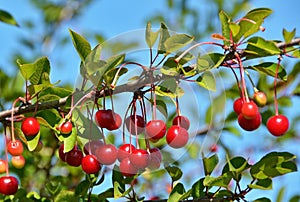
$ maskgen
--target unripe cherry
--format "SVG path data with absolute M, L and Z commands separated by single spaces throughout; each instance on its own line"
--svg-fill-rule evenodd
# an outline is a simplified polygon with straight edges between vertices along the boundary
M 253 96 L 253 98 L 252 98 L 255 103 L 256 103 L 258 107 L 264 107 L 267 103 L 267 97 L 265 93 L 261 91 L 256 91 Z

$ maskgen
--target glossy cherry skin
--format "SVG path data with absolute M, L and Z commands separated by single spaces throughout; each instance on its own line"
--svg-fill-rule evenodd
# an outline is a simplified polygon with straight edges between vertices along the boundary
M 86 155 L 91 154 L 95 155 L 96 151 L 96 149 L 104 144 L 103 141 L 99 140 L 90 140 L 92 141 L 88 141 L 84 146 L 84 152 Z M 90 154 L 89 152 L 90 149 Z
M 253 131 L 257 129 L 260 125 L 262 120 L 261 118 L 261 114 L 259 113 L 257 113 L 256 117 L 252 119 L 246 119 L 241 113 L 238 117 L 238 122 L 241 128 L 242 128 L 247 131 Z
M 97 159 L 101 164 L 107 165 L 111 165 L 116 162 L 118 151 L 114 145 L 112 144 L 105 144 L 96 149 L 96 153 L 95 155 Z
M 1 159 L 0 160 L 0 174 L 1 174 L 6 172 L 6 168 L 7 164 L 6 166 L 7 162 L 5 160 Z
M 6 195 L 11 195 L 15 194 L 18 190 L 18 184 L 19 184 L 17 179 L 15 177 L 11 176 L 4 176 L 0 177 L 0 193 Z
M 99 172 L 101 168 L 101 167 L 100 163 L 99 163 L 94 155 L 87 155 L 85 156 L 84 156 L 81 163 L 82 169 L 85 173 L 90 174 L 95 174 Z
M 21 129 L 25 136 L 34 136 L 38 134 L 40 129 L 40 125 L 36 118 L 32 117 L 27 117 L 29 118 L 25 118 L 22 123 L 21 128 Z
M 140 169 L 145 169 L 147 167 L 148 163 L 149 155 L 147 151 L 142 149 L 135 149 L 130 156 L 130 160 L 133 165 L 137 168 Z
M 187 130 L 177 125 L 174 125 L 170 127 L 167 133 L 166 138 L 168 145 L 174 148 L 179 148 L 183 147 L 187 144 L 189 135 L 188 134 Z
M 131 153 L 137 148 L 133 147 L 135 146 L 131 144 L 124 144 L 119 147 L 117 157 L 120 163 L 123 159 L 124 159 L 128 157 L 130 157 Z
M 68 165 L 76 167 L 80 166 L 82 161 L 83 155 L 82 151 L 77 148 L 77 146 L 75 146 L 71 151 L 67 152 L 65 156 L 65 160 L 68 164 Z
M 150 169 L 154 170 L 159 168 L 162 161 L 162 155 L 159 149 L 157 148 L 151 148 L 150 151 L 148 162 L 148 166 L 146 166 Z
M 248 101 L 250 102 L 246 102 L 242 105 L 241 114 L 245 117 L 243 118 L 249 119 L 253 119 L 258 115 L 256 114 L 260 112 L 259 111 L 257 105 L 252 101 Z
M 241 98 L 236 99 L 233 104 L 233 108 L 236 114 L 239 115 L 241 113 L 242 107 L 244 103 L 243 98 L 239 97 Z
M 102 109 L 104 110 L 98 110 L 95 115 L 95 119 L 97 124 L 102 128 L 105 128 L 109 130 L 114 130 L 118 129 L 121 125 L 122 124 L 122 120 L 119 114 L 115 113 L 110 109 L 106 110 Z
M 274 136 L 281 136 L 285 134 L 288 131 L 289 127 L 289 121 L 287 117 L 283 115 L 275 115 L 271 117 L 268 120 L 266 125 L 269 132 Z
M 173 120 L 172 124 L 174 125 L 178 125 L 186 129 L 187 130 L 188 130 L 190 126 L 190 122 L 188 118 L 184 116 L 176 116 Z
M 107 130 L 111 130 L 110 131 L 119 129 L 121 127 L 122 123 L 122 119 L 120 115 L 116 113 L 113 113 L 113 119 L 110 125 L 108 125 Z
M 252 98 L 255 103 L 256 103 L 258 107 L 264 107 L 267 103 L 267 97 L 265 93 L 261 91 L 258 91 L 254 93 L 253 98 Z
M 137 174 L 139 170 L 134 166 L 133 165 L 128 157 L 126 158 L 121 161 L 119 166 L 121 174 L 126 177 L 131 177 Z
M 13 156 L 11 160 L 12 165 L 16 168 L 18 169 L 22 169 L 25 165 L 26 162 L 24 157 L 21 155 L 19 156 Z
M 60 128 L 61 135 L 62 134 L 70 134 L 72 131 L 73 125 L 70 121 L 66 121 L 68 122 L 63 123 Z
M 145 131 L 146 135 L 147 138 L 151 139 L 158 140 L 165 136 L 166 130 L 166 125 L 164 121 L 160 120 L 152 120 L 147 123 Z
M 7 144 L 7 148 L 8 152 L 9 153 L 13 156 L 18 156 L 22 154 L 23 152 L 23 145 L 21 141 L 19 140 L 11 141 L 13 140 L 9 141 Z
M 161 149 L 155 148 L 151 148 L 150 150 L 150 154 L 151 156 L 155 156 L 160 160 L 158 161 L 162 161 L 162 154 L 160 150 Z
M 66 162 L 66 153 L 64 153 L 64 144 L 61 144 L 59 148 L 59 151 L 58 151 L 60 159 L 65 162 Z
M 127 129 L 130 133 L 135 135 L 136 134 L 142 134 L 140 133 L 144 132 L 145 126 L 145 121 L 143 117 L 139 115 L 136 115 L 136 119 L 134 115 L 132 115 L 128 117 L 125 120 L 125 124 Z M 135 121 L 136 123 L 136 128 L 135 125 Z

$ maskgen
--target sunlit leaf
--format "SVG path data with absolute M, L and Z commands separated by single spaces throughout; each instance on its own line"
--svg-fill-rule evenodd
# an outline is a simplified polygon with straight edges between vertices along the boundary
M 225 173 L 220 176 L 216 177 L 208 176 L 205 177 L 203 182 L 204 186 L 214 186 L 227 187 L 229 184 L 232 178 L 231 174 L 227 173 Z
M 166 52 L 166 48 L 164 44 L 169 37 L 170 37 L 170 34 L 167 27 L 164 23 L 161 23 L 161 26 L 159 32 L 160 32 L 158 47 L 158 53 L 163 54 Z
M 278 68 L 278 78 L 282 79 L 283 80 L 287 80 L 287 73 L 284 67 L 281 65 L 277 66 L 279 65 L 276 63 L 269 62 L 265 62 L 251 67 L 250 68 L 270 76 L 275 77 L 276 73 L 276 69 Z
M 214 68 L 218 68 L 223 62 L 226 56 L 224 54 L 216 53 L 207 53 L 209 54 L 202 55 L 198 57 L 197 62 L 197 68 L 199 72 L 205 71 Z
M 84 62 L 86 57 L 88 56 L 91 51 L 91 47 L 88 41 L 83 37 L 77 33 L 69 29 L 69 32 L 71 36 L 73 44 L 77 52 L 80 57 L 82 62 Z
M 184 34 L 178 34 L 171 36 L 168 38 L 166 40 L 164 44 L 166 51 L 166 52 L 171 53 L 176 51 L 182 48 L 190 43 L 194 40 L 194 37 L 192 37 L 188 35 Z
M 168 202 L 179 202 L 177 201 L 181 200 L 182 195 L 186 192 L 185 191 L 184 187 L 182 183 L 177 183 L 173 189 L 172 190 L 167 201 Z
M 216 81 L 214 76 L 212 72 L 207 71 L 203 73 L 196 79 L 196 83 L 202 87 L 208 90 L 212 91 L 216 91 Z
M 175 166 L 169 166 L 165 168 L 169 174 L 172 179 L 173 182 L 179 180 L 182 176 L 183 174 L 180 168 Z
M 72 150 L 74 147 L 76 143 L 77 137 L 77 132 L 75 127 L 73 127 L 72 130 L 73 131 L 69 134 L 65 136 L 64 137 L 63 142 L 64 140 L 64 151 L 62 152 L 66 153 Z
M 14 17 L 8 12 L 1 9 L 0 10 L 0 21 L 11 25 L 18 26 L 19 26 Z
M 272 189 L 272 179 L 268 178 L 264 179 L 262 179 L 256 180 L 258 181 L 254 184 L 249 184 L 249 186 L 248 184 L 249 188 L 255 189 L 270 190 Z
M 203 183 L 204 179 L 205 178 L 201 178 L 192 185 L 192 190 L 191 194 L 194 199 L 202 197 L 206 196 L 205 195 L 205 190 L 204 192 L 205 187 Z
M 146 27 L 146 31 L 145 35 L 147 44 L 149 48 L 152 48 L 156 41 L 158 37 L 159 31 L 155 32 L 154 33 L 151 29 L 151 24 L 152 23 L 148 22 Z
M 37 146 L 39 142 L 40 136 L 40 131 L 37 135 L 33 136 L 28 136 L 26 137 L 27 141 L 27 146 L 29 151 L 34 151 Z
M 229 46 L 230 44 L 230 29 L 229 25 L 230 19 L 227 14 L 223 11 L 220 11 L 219 16 L 220 21 L 222 26 L 222 34 L 225 39 L 223 41 L 224 45 L 225 45 Z
M 219 161 L 218 156 L 215 154 L 213 155 L 208 158 L 203 158 L 203 163 L 205 175 L 210 175 L 216 167 Z
M 247 42 L 247 46 L 244 52 L 245 52 L 246 57 L 249 59 L 263 57 L 269 56 L 278 55 L 281 53 L 280 49 L 276 46 L 275 42 L 271 41 L 268 41 L 263 38 L 259 37 L 251 37 Z
M 283 31 L 283 36 L 286 43 L 288 43 L 292 41 L 292 40 L 295 36 L 296 32 L 296 28 L 295 28 L 291 31 L 290 32 L 288 31 L 284 28 Z

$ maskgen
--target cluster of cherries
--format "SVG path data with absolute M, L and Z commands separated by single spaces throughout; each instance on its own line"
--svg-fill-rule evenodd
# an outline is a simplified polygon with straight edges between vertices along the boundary
M 71 151 L 64 153 L 64 145 L 62 144 L 59 149 L 59 155 L 60 159 L 68 164 L 68 165 L 77 167 L 81 165 L 83 171 L 89 174 L 94 174 L 98 173 L 103 165 L 112 165 L 118 161 L 120 171 L 124 177 L 133 176 L 147 168 L 153 170 L 158 169 L 162 161 L 162 155 L 160 149 L 155 147 L 151 148 L 149 144 L 146 149 L 139 148 L 139 146 L 135 147 L 131 142 L 129 143 L 124 142 L 118 148 L 112 144 L 107 144 L 105 141 L 105 137 L 101 140 L 90 140 L 83 146 L 83 153 L 76 144 Z M 185 146 L 188 141 L 188 131 L 190 124 L 188 118 L 184 116 L 176 116 L 173 121 L 173 125 L 167 130 L 166 123 L 162 120 L 150 120 L 147 124 L 143 116 L 134 114 L 127 117 L 124 122 L 127 129 L 131 135 L 139 135 L 144 133 L 146 139 L 150 141 L 155 142 L 165 137 L 168 145 L 174 148 L 180 148 Z M 95 115 L 95 121 L 102 130 L 105 129 L 111 131 L 119 129 L 122 125 L 122 120 L 119 114 L 110 109 L 99 109 Z M 65 130 L 64 133 L 70 133 L 73 127 L 69 127 L 69 130 Z M 61 126 L 61 129 L 66 128 L 64 125 L 72 122 L 67 122 Z
M 267 103 L 267 98 L 265 93 L 261 91 L 255 91 L 254 95 L 253 95 L 252 99 L 249 99 L 245 97 L 241 97 L 235 100 L 233 104 L 233 108 L 235 112 L 238 116 L 238 122 L 241 128 L 242 128 L 247 131 L 253 131 L 257 129 L 261 125 L 262 119 L 261 115 L 259 111 L 259 107 L 264 107 Z M 266 125 L 268 130 L 272 135 L 276 136 L 280 136 L 284 135 L 287 131 L 289 127 L 289 121 L 287 117 L 283 115 L 279 114 L 275 114 L 269 118 Z
M 0 192 L 1 194 L 10 195 L 14 194 L 17 192 L 19 183 L 16 177 L 9 175 L 8 157 L 6 160 L 2 159 L 0 159 L 0 174 L 6 173 L 6 175 L 0 177 Z M 14 138 L 14 135 L 12 135 L 12 139 L 7 141 L 6 146 L 6 152 L 7 150 L 6 157 L 8 152 L 12 157 L 11 158 L 11 163 L 15 168 L 20 169 L 24 167 L 25 163 L 25 159 L 22 154 L 23 152 L 23 145 L 21 141 Z M 24 119 L 21 126 L 21 129 L 25 136 L 29 137 L 30 136 L 34 136 L 38 134 L 40 129 L 40 125 L 38 121 L 34 117 L 30 117 Z M 42 147 L 36 147 L 37 150 Z

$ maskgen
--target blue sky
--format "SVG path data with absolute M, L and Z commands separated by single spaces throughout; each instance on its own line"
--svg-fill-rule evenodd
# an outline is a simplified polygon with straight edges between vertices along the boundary
M 164 1 L 159 0 L 147 1 L 136 0 L 122 1 L 101 0 L 94 2 L 91 6 L 87 8 L 83 16 L 79 19 L 73 22 L 64 24 L 60 31 L 60 35 L 68 36 L 68 27 L 80 33 L 86 30 L 90 32 L 94 31 L 99 32 L 109 39 L 122 33 L 138 29 L 144 28 L 148 17 L 159 11 L 169 12 L 164 9 L 165 5 Z M 21 36 L 31 36 L 32 34 L 22 28 L 22 19 L 33 19 L 38 23 L 40 17 L 39 13 L 34 12 L 26 0 L 16 0 L 12 1 L 1 1 L 0 8 L 8 11 L 15 16 L 16 20 L 20 22 L 21 26 L 20 28 L 10 26 L 0 23 L 0 42 L 1 46 L 0 51 L 0 67 L 12 74 L 14 69 L 8 58 L 14 51 L 19 49 L 17 40 Z M 300 17 L 299 12 L 300 4 L 300 0 L 286 0 L 282 1 L 266 0 L 254 0 L 252 3 L 253 8 L 260 7 L 267 7 L 273 9 L 274 13 L 265 21 L 264 26 L 266 30 L 262 35 L 269 39 L 275 39 L 282 40 L 282 28 L 285 28 L 289 31 L 297 27 L 299 37 L 300 29 Z M 52 66 L 52 82 L 59 80 L 67 81 L 73 84 L 78 74 L 79 58 L 73 47 L 69 46 L 62 50 L 54 45 L 50 52 L 46 52 L 49 58 Z M 289 180 L 293 181 L 296 189 L 298 187 L 296 183 L 300 181 L 299 174 L 291 177 L 286 180 L 281 182 L 275 181 L 280 184 L 275 186 L 274 189 L 278 190 L 282 184 L 288 184 Z M 63 69 L 55 61 L 65 59 Z M 286 194 L 290 196 L 298 190 L 292 190 Z M 255 143 L 253 139 L 245 138 L 253 144 Z M 289 145 L 295 150 L 295 145 Z M 30 55 L 30 52 L 25 54 Z M 198 2 L 194 0 L 193 3 Z

